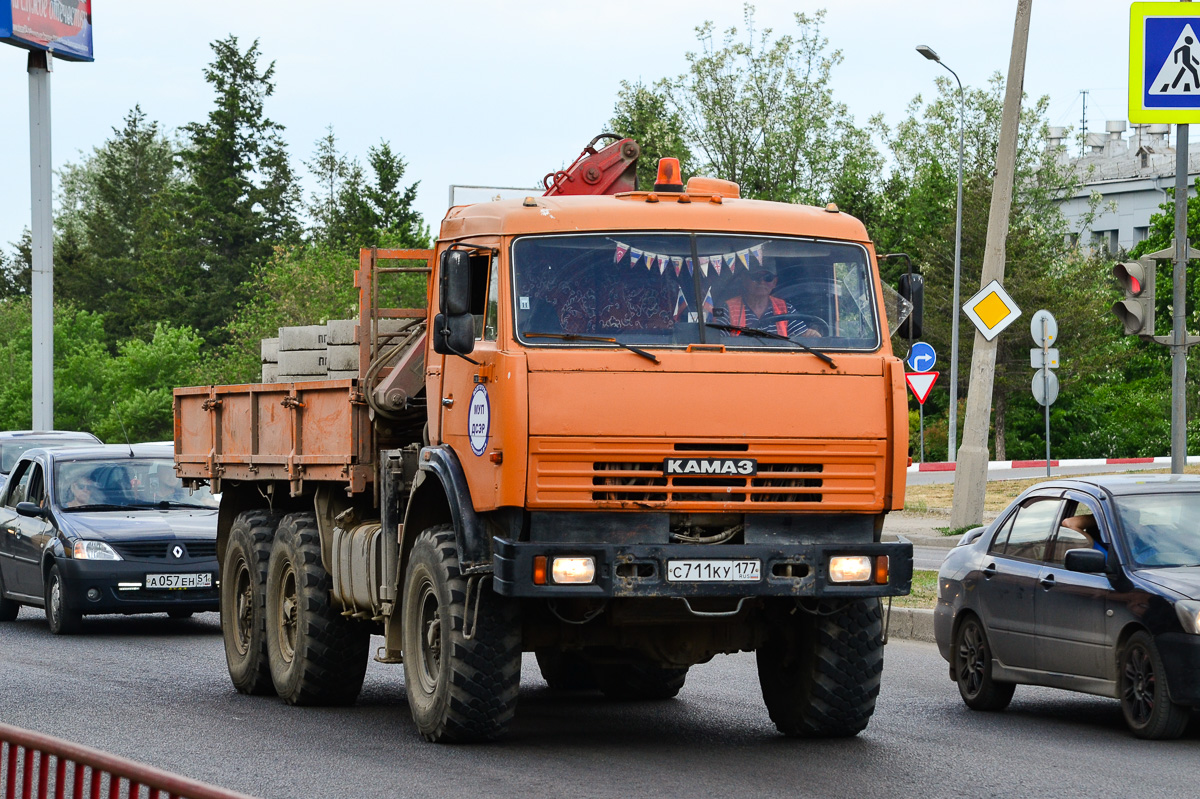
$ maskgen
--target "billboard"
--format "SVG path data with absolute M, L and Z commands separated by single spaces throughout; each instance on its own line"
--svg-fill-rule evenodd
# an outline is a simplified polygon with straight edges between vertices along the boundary
M 77 61 L 93 61 L 91 0 L 0 0 L 0 40 L 28 49 L 48 50 L 58 59 Z

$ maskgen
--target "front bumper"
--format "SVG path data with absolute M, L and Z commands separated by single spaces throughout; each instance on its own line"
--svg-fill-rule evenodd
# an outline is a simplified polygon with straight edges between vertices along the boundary
M 494 586 L 497 594 L 519 597 L 741 597 L 764 596 L 819 597 L 882 597 L 908 594 L 911 588 L 912 568 L 912 544 L 903 538 L 898 543 L 734 545 L 701 546 L 685 544 L 607 544 L 544 542 L 516 542 L 498 537 L 494 539 Z M 756 559 L 761 562 L 760 579 L 753 582 L 671 582 L 665 577 L 668 560 L 731 560 Z M 594 557 L 597 574 L 589 585 L 534 585 L 534 557 Z M 828 573 L 829 558 L 839 555 L 888 556 L 889 572 L 887 583 L 831 583 Z M 789 565 L 793 576 L 785 576 Z
M 1184 633 L 1163 633 L 1154 638 L 1160 654 L 1166 674 L 1169 693 L 1172 701 L 1178 704 L 1200 708 L 1200 636 Z
M 219 607 L 218 569 L 215 558 L 175 564 L 121 561 L 79 560 L 69 558 L 56 561 L 63 580 L 64 600 L 67 607 L 85 614 L 112 614 L 157 613 L 175 610 L 198 612 L 217 611 Z M 145 589 L 146 574 L 186 574 L 206 573 L 211 575 L 212 586 L 208 588 L 168 589 Z M 93 600 L 88 595 L 90 589 L 96 589 L 99 596 Z

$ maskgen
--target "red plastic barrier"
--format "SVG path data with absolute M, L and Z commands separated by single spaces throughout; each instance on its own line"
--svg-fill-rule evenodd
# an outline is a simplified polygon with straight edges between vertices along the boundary
M 222 789 L 80 745 L 71 743 L 46 735 L 0 723 L 0 798 L 5 799 L 85 799 L 168 799 L 252 799 L 246 795 Z

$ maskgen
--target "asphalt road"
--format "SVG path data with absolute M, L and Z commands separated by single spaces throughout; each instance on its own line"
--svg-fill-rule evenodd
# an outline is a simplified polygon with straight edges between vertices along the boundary
M 469 746 L 430 745 L 419 739 L 407 712 L 401 667 L 371 664 L 357 707 L 334 709 L 291 708 L 274 699 L 236 695 L 227 679 L 216 613 L 181 622 L 158 617 L 89 619 L 82 637 L 53 638 L 40 614 L 24 608 L 17 622 L 0 625 L 0 720 L 55 735 L 261 797 L 584 797 L 772 796 L 801 797 L 1106 797 L 1195 795 L 1195 764 L 1200 753 L 1200 717 L 1180 742 L 1142 743 L 1126 733 L 1116 701 L 1044 689 L 1021 688 L 1008 712 L 980 714 L 964 708 L 934 645 L 904 641 L 889 643 L 878 709 L 866 732 L 850 740 L 790 740 L 777 735 L 760 700 L 753 655 L 726 656 L 694 668 L 678 699 L 660 703 L 612 703 L 590 694 L 558 695 L 546 689 L 531 658 L 526 660 L 517 720 L 503 743 Z

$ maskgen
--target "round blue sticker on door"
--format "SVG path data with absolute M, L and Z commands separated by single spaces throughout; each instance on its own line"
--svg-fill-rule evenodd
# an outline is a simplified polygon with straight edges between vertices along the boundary
M 476 385 L 472 395 L 468 417 L 468 429 L 469 439 L 473 453 L 478 456 L 482 455 L 487 447 L 490 431 L 490 404 L 485 385 Z

